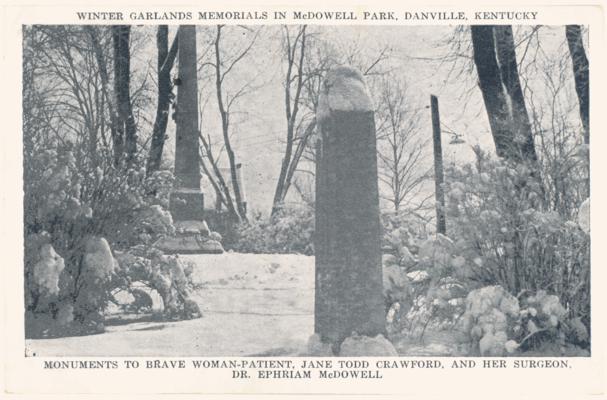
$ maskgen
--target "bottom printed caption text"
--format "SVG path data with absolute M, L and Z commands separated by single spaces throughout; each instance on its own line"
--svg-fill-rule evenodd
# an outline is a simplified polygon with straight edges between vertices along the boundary
M 346 379 L 382 379 L 386 371 L 413 369 L 426 369 L 430 370 L 447 369 L 561 369 L 572 368 L 571 361 L 566 359 L 472 359 L 468 358 L 440 359 L 423 358 L 425 359 L 382 359 L 378 360 L 354 359 L 304 359 L 300 360 L 270 359 L 149 359 L 127 360 L 43 360 L 42 367 L 46 370 L 97 370 L 101 369 L 148 370 L 168 369 L 173 370 L 223 370 L 234 379 L 329 379 L 333 380 Z

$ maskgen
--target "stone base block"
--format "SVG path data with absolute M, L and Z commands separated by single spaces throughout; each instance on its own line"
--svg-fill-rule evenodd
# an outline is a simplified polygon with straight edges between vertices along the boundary
M 208 237 L 211 232 L 206 222 L 197 220 L 188 220 L 184 221 L 178 221 L 174 222 L 174 225 L 178 234 L 195 235 L 200 235 L 205 238 Z
M 179 188 L 170 193 L 170 211 L 174 221 L 202 220 L 204 213 L 204 195 L 200 190 L 194 189 L 189 189 Z
M 173 237 L 166 237 L 161 239 L 154 244 L 155 247 L 167 254 L 222 254 L 224 250 L 221 244 L 217 241 L 201 237 L 200 235 L 188 234 L 178 234 Z

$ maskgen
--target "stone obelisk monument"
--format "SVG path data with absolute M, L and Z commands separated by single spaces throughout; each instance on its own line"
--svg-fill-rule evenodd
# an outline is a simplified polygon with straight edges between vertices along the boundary
M 209 239 L 209 229 L 204 220 L 204 196 L 201 189 L 200 150 L 198 118 L 198 93 L 197 70 L 196 27 L 192 25 L 185 25 L 179 27 L 178 36 L 178 67 L 176 116 L 175 182 L 173 191 L 170 196 L 170 211 L 178 234 L 174 237 L 164 238 L 156 246 L 168 253 L 222 253 L 223 249 L 220 243 Z
M 374 337 L 385 332 L 385 316 L 382 281 L 379 202 L 375 126 L 373 108 L 361 72 L 349 67 L 339 67 L 329 72 L 324 83 L 317 111 L 321 142 L 317 147 L 316 186 L 316 222 L 315 245 L 316 284 L 315 295 L 315 333 L 337 353 L 342 342 L 354 332 L 360 335 Z

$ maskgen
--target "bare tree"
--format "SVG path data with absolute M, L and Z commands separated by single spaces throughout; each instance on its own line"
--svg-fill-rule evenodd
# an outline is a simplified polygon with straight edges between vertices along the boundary
M 574 77 L 571 71 L 571 60 L 567 47 L 567 41 L 563 36 L 563 42 L 557 52 L 539 51 L 526 67 L 526 74 L 533 78 L 533 82 L 526 86 L 526 98 L 534 131 L 537 138 L 538 164 L 541 169 L 543 188 L 543 206 L 547 209 L 553 210 L 568 219 L 575 217 L 578 207 L 588 196 L 589 191 L 588 178 L 588 155 L 587 146 L 580 146 L 584 141 L 583 135 L 580 136 L 579 105 L 575 95 Z M 542 46 L 539 42 L 533 46 Z
M 310 173 L 309 169 L 297 169 L 301 159 L 314 160 L 314 152 L 311 148 L 310 138 L 314 135 L 316 128 L 315 114 L 322 83 L 326 72 L 331 68 L 337 65 L 347 64 L 355 66 L 367 77 L 380 77 L 388 72 L 384 67 L 389 58 L 391 50 L 389 46 L 382 46 L 377 53 L 369 57 L 361 54 L 361 44 L 357 41 L 348 42 L 344 49 L 331 45 L 322 39 L 318 33 L 310 33 L 306 26 L 298 27 L 294 34 L 285 25 L 283 39 L 287 63 L 287 67 L 284 81 L 285 89 L 285 108 L 287 119 L 287 138 L 285 150 L 272 208 L 273 215 L 286 197 L 297 172 Z M 304 202 L 309 202 L 300 190 L 296 188 Z
M 286 142 L 285 153 L 282 160 L 281 166 L 272 206 L 272 216 L 278 211 L 285 197 L 296 167 L 306 142 L 309 135 L 309 130 L 300 139 L 300 145 L 293 156 L 293 150 L 297 120 L 300 107 L 301 98 L 305 83 L 304 68 L 304 62 L 306 51 L 306 25 L 297 28 L 296 34 L 292 33 L 288 25 L 283 26 L 283 45 L 287 63 L 284 81 L 285 111 L 287 123 Z
M 410 211 L 418 212 L 433 195 L 424 193 L 423 187 L 432 173 L 430 166 L 423 163 L 428 140 L 421 137 L 420 132 L 420 117 L 419 108 L 415 108 L 409 100 L 407 85 L 390 73 L 382 78 L 378 100 L 380 106 L 376 112 L 378 141 L 379 178 L 384 190 L 380 190 L 381 197 L 392 205 L 396 212 L 406 207 Z
M 93 26 L 87 26 L 86 28 L 90 37 L 98 68 L 102 92 L 102 99 L 107 105 L 109 111 L 110 121 L 110 129 L 113 146 L 114 162 L 117 166 L 122 157 L 124 146 L 124 138 L 122 132 L 118 127 L 119 123 L 113 96 L 110 93 L 110 81 L 107 64 L 107 60 L 99 38 L 97 28 Z
M 578 98 L 580 114 L 584 130 L 584 140 L 587 145 L 589 142 L 589 65 L 583 45 L 582 32 L 580 25 L 566 25 L 566 36 L 572 63 L 576 90 Z
M 513 146 L 513 139 L 510 127 L 510 116 L 508 111 L 507 96 L 501 80 L 500 71 L 496 56 L 496 52 L 493 33 L 493 26 L 472 26 L 471 31 L 474 56 L 474 60 L 478 74 L 479 84 L 481 90 L 498 156 L 503 157 L 507 157 L 511 154 L 515 153 L 512 148 Z
M 324 38 L 320 32 L 311 33 L 308 28 L 307 33 L 308 50 L 304 58 L 304 89 L 301 96 L 302 106 L 306 111 L 307 123 L 300 123 L 298 127 L 299 132 L 296 136 L 297 147 L 294 153 L 293 161 L 287 174 L 285 196 L 292 181 L 297 180 L 300 188 L 302 185 L 295 175 L 302 174 L 314 176 L 314 169 L 298 168 L 299 162 L 303 160 L 312 164 L 316 162 L 314 143 L 314 137 L 316 130 L 316 121 L 313 116 L 315 115 L 319 97 L 326 74 L 330 69 L 340 65 L 351 65 L 360 70 L 367 79 L 367 85 L 373 95 L 375 91 L 376 81 L 381 81 L 382 77 L 391 71 L 387 68 L 391 48 L 387 45 L 380 46 L 378 50 L 367 54 L 361 52 L 361 43 L 357 40 L 337 44 Z M 301 199 L 308 204 L 310 195 L 301 193 L 298 189 Z M 378 122 L 378 130 L 382 128 Z M 309 179 L 305 176 L 304 181 Z
M 82 155 L 82 162 L 96 165 L 99 157 L 99 152 L 103 153 L 112 147 L 115 155 L 123 149 L 114 134 L 113 123 L 106 124 L 106 104 L 112 110 L 111 95 L 107 93 L 101 66 L 105 67 L 106 44 L 101 44 L 96 35 L 97 27 L 62 27 L 36 27 L 32 29 L 46 39 L 46 45 L 39 48 L 39 58 L 43 61 L 41 69 L 45 82 L 52 82 L 45 95 L 47 106 L 41 109 L 45 127 L 55 134 L 55 138 L 61 143 L 71 142 L 76 143 L 88 143 L 88 151 Z M 112 133 L 112 144 L 108 146 L 105 131 L 109 127 Z M 98 54 L 102 55 L 104 62 L 102 66 L 97 62 Z M 100 140 L 105 146 L 98 147 Z M 110 113 L 112 123 L 114 114 Z
M 501 78 L 507 93 L 510 99 L 510 109 L 514 133 L 514 139 L 520 149 L 523 159 L 535 161 L 537 158 L 534 145 L 534 139 L 522 89 L 520 82 L 513 34 L 511 25 L 494 26 L 494 33 Z
M 120 135 L 124 134 L 124 142 L 127 162 L 131 163 L 137 152 L 137 129 L 133 115 L 130 90 L 130 51 L 129 47 L 130 41 L 130 25 L 114 25 L 112 28 L 112 34 L 114 50 L 114 89 L 116 97 L 116 104 L 118 119 L 117 129 Z
M 525 160 L 535 161 L 537 157 L 535 152 L 532 133 L 518 74 L 517 64 L 511 27 L 477 26 L 472 26 L 471 30 L 474 58 L 480 86 L 498 156 L 520 161 Z
M 178 36 L 176 35 L 169 51 L 168 42 L 168 26 L 164 25 L 160 25 L 157 29 L 156 41 L 157 43 L 157 70 L 158 84 L 157 107 L 150 148 L 146 167 L 148 175 L 160 168 L 166 135 L 166 131 L 169 117 L 169 110 L 171 102 L 173 98 L 171 76 L 171 71 L 176 57 L 178 46 Z
M 223 176 L 220 170 L 218 160 L 213 153 L 210 135 L 205 137 L 201 132 L 200 137 L 202 145 L 202 153 L 201 166 L 205 175 L 206 175 L 215 191 L 216 197 L 216 202 L 218 206 L 225 205 L 230 215 L 239 222 L 242 218 L 234 203 L 230 189 Z
M 232 129 L 230 116 L 231 112 L 237 101 L 243 97 L 252 87 L 251 82 L 245 82 L 234 91 L 228 91 L 226 81 L 237 65 L 247 58 L 256 42 L 259 35 L 260 29 L 252 30 L 246 27 L 240 26 L 235 28 L 251 33 L 252 37 L 241 47 L 237 49 L 235 54 L 230 54 L 222 44 L 223 33 L 225 26 L 217 25 L 212 42 L 212 60 L 202 65 L 212 67 L 212 72 L 218 109 L 221 119 L 221 129 L 223 140 L 223 147 L 227 155 L 230 169 L 231 193 L 228 185 L 221 185 L 222 179 L 217 157 L 208 157 L 210 154 L 210 141 L 203 142 L 203 146 L 209 145 L 205 152 L 212 168 L 203 168 L 204 171 L 215 172 L 208 177 L 216 182 L 215 189 L 223 190 L 223 197 L 228 205 L 232 201 L 236 204 L 231 212 L 237 220 L 246 220 L 246 210 L 238 177 L 238 170 L 239 164 L 231 141 Z

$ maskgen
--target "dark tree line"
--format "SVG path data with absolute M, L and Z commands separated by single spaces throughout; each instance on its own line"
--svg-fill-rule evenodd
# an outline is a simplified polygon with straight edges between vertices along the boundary
M 502 157 L 519 161 L 526 160 L 537 161 L 531 126 L 520 82 L 512 30 L 512 26 L 471 26 L 475 65 L 477 69 L 480 86 L 496 148 L 497 154 Z
M 580 25 L 566 25 L 566 36 L 572 62 L 575 84 L 577 94 L 579 103 L 580 114 L 584 130 L 584 140 L 587 145 L 589 142 L 589 63 L 583 46 L 582 31 Z
M 508 25 L 498 26 L 485 25 L 487 26 L 471 26 L 471 33 L 474 61 L 478 75 L 478 81 L 482 94 L 498 156 L 517 161 L 538 161 L 534 143 L 534 137 L 520 80 L 512 27 Z M 581 26 L 569 24 L 566 28 L 566 36 L 572 62 L 574 76 L 584 134 L 584 142 L 589 144 L 589 77 L 588 60 L 584 51 Z
M 114 85 L 117 104 L 117 119 L 116 131 L 119 138 L 124 137 L 124 148 L 127 162 L 131 163 L 137 152 L 137 129 L 133 115 L 130 91 L 130 51 L 129 47 L 130 41 L 130 33 L 131 27 L 128 25 L 116 25 L 112 27 L 112 38 L 114 54 Z
M 171 80 L 171 71 L 176 57 L 178 46 L 178 36 L 176 35 L 169 50 L 168 41 L 168 25 L 159 25 L 156 37 L 158 54 L 157 61 L 158 95 L 157 108 L 147 165 L 147 173 L 149 174 L 160 168 L 166 135 L 166 131 L 169 118 L 169 112 L 171 103 L 174 96 L 172 92 L 173 86 Z

